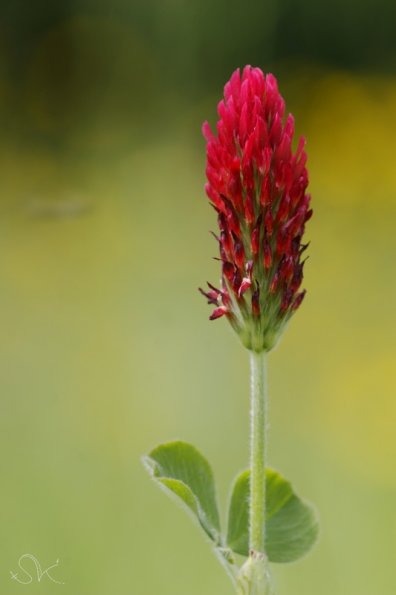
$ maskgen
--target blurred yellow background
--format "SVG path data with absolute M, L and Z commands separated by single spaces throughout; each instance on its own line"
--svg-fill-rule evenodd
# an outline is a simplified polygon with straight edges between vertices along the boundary
M 288 2 L 249 5 L 150 0 L 146 5 L 118 0 L 112 7 L 78 0 L 51 7 L 2 2 L 0 34 L 0 278 L 1 496 L 0 593 L 91 595 L 231 595 L 232 587 L 195 526 L 148 479 L 139 457 L 159 442 L 178 437 L 195 443 L 214 465 L 223 511 L 232 477 L 246 466 L 248 455 L 248 356 L 224 321 L 208 323 L 209 309 L 195 288 L 217 278 L 216 247 L 208 232 L 217 223 L 203 192 L 205 151 L 199 125 L 206 118 L 213 122 L 222 87 L 234 68 L 249 62 L 274 72 L 301 134 L 307 137 L 314 216 L 307 229 L 311 243 L 305 278 L 308 295 L 277 350 L 270 357 L 270 462 L 291 479 L 297 491 L 317 504 L 321 519 L 321 539 L 313 554 L 297 564 L 273 567 L 280 595 L 393 595 L 396 591 L 396 457 L 395 342 L 396 93 L 395 56 L 388 23 L 395 9 L 381 0 L 383 22 L 371 22 L 371 0 L 355 12 L 356 2 L 348 0 L 342 22 L 331 13 L 328 23 L 307 0 L 295 18 Z M 24 553 L 33 554 L 45 568 L 60 560 L 52 575 L 66 585 L 52 584 L 46 576 L 22 586 L 10 577 Z

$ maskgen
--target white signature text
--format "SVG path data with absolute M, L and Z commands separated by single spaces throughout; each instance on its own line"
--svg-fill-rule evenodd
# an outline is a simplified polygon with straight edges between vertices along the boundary
M 24 554 L 19 558 L 18 563 L 19 571 L 17 572 L 10 571 L 11 579 L 21 584 L 26 585 L 36 581 L 40 583 L 44 577 L 56 584 L 60 585 L 65 583 L 57 580 L 52 576 L 52 572 L 59 566 L 59 559 L 53 564 L 44 569 L 39 562 L 36 557 L 31 554 Z

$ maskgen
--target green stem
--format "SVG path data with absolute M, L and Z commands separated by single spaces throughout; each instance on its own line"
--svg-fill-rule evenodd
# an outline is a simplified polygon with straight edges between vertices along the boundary
M 266 459 L 267 390 L 266 379 L 266 352 L 257 353 L 250 352 L 251 380 L 251 404 L 250 467 L 251 474 L 250 479 L 250 492 L 249 547 L 252 552 L 265 554 L 265 516 L 266 494 L 266 479 L 265 475 Z

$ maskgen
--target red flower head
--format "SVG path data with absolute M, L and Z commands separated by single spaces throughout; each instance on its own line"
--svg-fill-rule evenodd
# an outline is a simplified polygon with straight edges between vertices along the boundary
M 277 81 L 272 74 L 264 75 L 260 69 L 246 66 L 241 76 L 238 68 L 224 87 L 224 99 L 218 105 L 217 137 L 213 134 L 207 122 L 203 124 L 203 133 L 207 142 L 206 192 L 218 215 L 220 260 L 222 271 L 220 289 L 209 284 L 209 291 L 200 290 L 215 307 L 210 319 L 226 316 L 247 348 L 257 351 L 270 350 L 276 343 L 285 325 L 304 298 L 305 291 L 300 291 L 303 274 L 302 254 L 308 245 L 302 243 L 305 224 L 313 212 L 309 208 L 310 195 L 306 193 L 308 178 L 306 166 L 305 140 L 301 137 L 296 150 L 293 154 L 294 118 L 290 113 L 284 121 L 285 102 L 278 90 Z

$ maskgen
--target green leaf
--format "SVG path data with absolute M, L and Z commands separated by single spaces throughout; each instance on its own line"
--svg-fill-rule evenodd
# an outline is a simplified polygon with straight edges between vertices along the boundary
M 268 555 L 270 561 L 281 563 L 293 562 L 308 553 L 317 540 L 319 529 L 318 519 L 316 513 L 311 504 L 300 499 L 297 495 L 293 494 L 284 506 L 269 520 L 267 525 Z
M 180 441 L 176 441 L 163 444 L 151 451 L 148 456 L 143 459 L 144 464 L 154 479 L 169 493 L 177 496 L 182 502 L 195 516 L 209 537 L 217 543 L 219 540 L 220 528 L 219 515 L 216 500 L 213 472 L 208 462 L 196 448 L 190 444 Z
M 233 486 L 228 515 L 227 540 L 228 547 L 233 551 L 242 555 L 247 555 L 248 549 L 249 504 L 249 483 L 250 471 L 246 470 L 237 477 Z
M 312 547 L 317 539 L 318 533 L 318 523 L 316 515 L 311 505 L 301 499 L 294 493 L 290 483 L 274 470 L 266 469 L 266 553 L 271 562 L 285 563 L 295 561 L 307 553 Z M 238 476 L 234 484 L 230 503 L 228 523 L 227 544 L 231 550 L 244 556 L 248 556 L 249 508 L 249 487 L 250 471 L 246 470 Z

